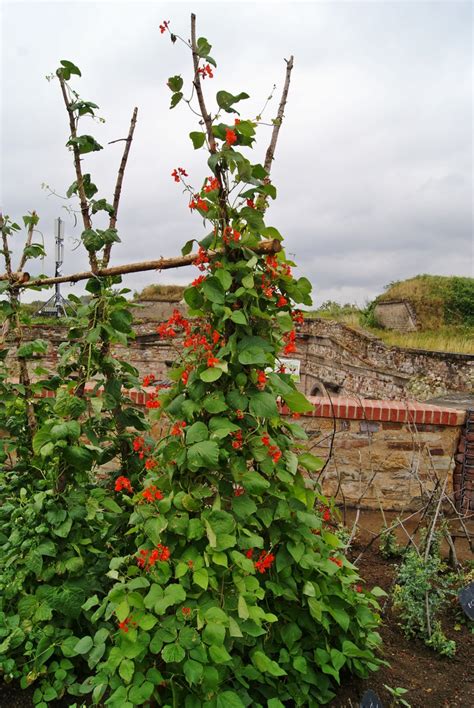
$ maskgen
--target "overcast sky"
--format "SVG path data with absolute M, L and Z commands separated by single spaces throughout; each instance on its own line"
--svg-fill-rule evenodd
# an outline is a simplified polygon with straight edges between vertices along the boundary
M 378 294 L 386 283 L 421 273 L 473 276 L 472 169 L 472 3 L 454 0 L 373 2 L 106 2 L 3 2 L 1 21 L 1 209 L 17 220 L 31 209 L 37 210 L 49 255 L 45 262 L 46 273 L 53 274 L 53 220 L 59 215 L 66 219 L 66 253 L 63 273 L 73 272 L 88 265 L 82 249 L 72 250 L 80 231 L 63 207 L 69 203 L 41 188 L 42 182 L 62 196 L 74 178 L 71 156 L 64 147 L 68 137 L 68 125 L 57 82 L 44 80 L 65 58 L 78 64 L 83 77 L 72 82 L 83 98 L 99 104 L 104 125 L 85 121 L 81 132 L 93 134 L 106 149 L 84 158 L 84 171 L 91 172 L 102 196 L 112 200 L 115 175 L 124 143 L 106 144 L 126 135 L 133 106 L 139 106 L 139 117 L 123 189 L 118 225 L 122 242 L 114 250 L 112 264 L 176 255 L 184 242 L 205 232 L 198 216 L 189 214 L 188 200 L 169 175 L 177 165 L 186 168 L 195 186 L 208 174 L 204 151 L 194 152 L 187 133 L 197 129 L 196 119 L 183 104 L 170 112 L 167 77 L 180 73 L 190 85 L 191 56 L 183 45 L 174 45 L 157 28 L 162 20 L 170 20 L 173 30 L 188 38 L 190 11 L 198 15 L 198 34 L 207 37 L 218 65 L 214 77 L 204 83 L 211 107 L 216 90 L 247 91 L 251 98 L 241 104 L 243 119 L 256 117 L 275 82 L 278 90 L 264 117 L 275 116 L 285 70 L 284 58 L 294 53 L 295 61 L 286 115 L 280 134 L 272 176 L 279 197 L 267 212 L 267 223 L 277 227 L 285 237 L 286 249 L 298 264 L 297 273 L 312 280 L 316 305 L 327 299 L 363 304 Z M 150 282 L 187 283 L 196 269 L 182 269 L 161 274 L 147 273 L 127 276 L 125 285 L 138 290 Z M 253 161 L 263 161 L 271 129 L 261 126 L 256 147 L 249 156 Z

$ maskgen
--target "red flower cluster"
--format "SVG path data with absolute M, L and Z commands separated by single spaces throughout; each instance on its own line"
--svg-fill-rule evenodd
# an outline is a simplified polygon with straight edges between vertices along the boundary
M 232 435 L 234 439 L 232 443 L 232 447 L 235 449 L 239 449 L 242 447 L 243 441 L 242 436 L 242 432 L 243 431 L 240 430 L 233 432 Z
M 154 374 L 149 374 L 144 377 L 142 383 L 144 387 L 148 387 L 152 385 L 154 383 L 155 379 L 155 378 Z
M 239 419 L 243 419 L 244 418 L 244 414 L 242 410 L 238 409 L 237 409 L 235 413 L 236 413 L 236 417 Z
M 139 551 L 139 557 L 137 558 L 137 562 L 138 566 L 147 570 L 148 570 L 155 565 L 157 561 L 168 561 L 170 557 L 170 552 L 168 547 L 158 543 L 157 548 L 151 551 L 143 549 Z
M 200 245 L 198 253 L 196 257 L 192 263 L 197 266 L 203 272 L 206 268 L 206 264 L 210 263 L 207 251 Z
M 193 200 L 189 203 L 189 207 L 191 210 L 195 209 L 199 209 L 207 212 L 209 209 L 208 205 L 199 195 L 195 194 Z
M 150 458 L 146 460 L 145 464 L 145 468 L 146 470 L 150 470 L 156 467 L 158 463 L 154 460 L 154 459 Z
M 161 402 L 154 397 L 157 395 L 157 391 L 153 393 L 149 394 L 145 404 L 147 409 L 155 409 L 161 407 Z
M 253 200 L 247 198 L 246 203 L 249 208 L 255 209 L 255 204 Z
M 164 498 L 162 493 L 155 485 L 151 485 L 142 491 L 142 496 L 147 502 L 151 502 L 163 499 Z
M 217 178 L 213 177 L 208 177 L 207 179 L 206 177 L 206 182 L 203 188 L 203 190 L 206 194 L 211 192 L 219 189 L 219 182 Z
M 184 617 L 190 617 L 191 613 L 191 608 L 189 607 L 182 607 L 181 611 Z
M 257 561 L 255 561 L 255 566 L 256 570 L 260 573 L 264 573 L 272 567 L 275 557 L 270 551 L 262 551 L 259 556 Z
M 257 373 L 257 388 L 262 391 L 265 387 L 268 380 L 266 375 L 264 371 L 258 370 Z
M 327 522 L 331 520 L 331 516 L 330 509 L 327 507 L 322 507 L 321 512 L 322 510 L 323 520 L 323 521 Z
M 138 452 L 139 459 L 143 459 L 145 455 L 151 451 L 151 447 L 145 445 L 145 441 L 143 437 L 137 436 L 133 441 L 132 445 L 135 452 Z
M 277 302 L 277 307 L 282 307 L 288 304 L 288 300 L 282 295 L 281 294 Z
M 268 453 L 272 458 L 275 465 L 279 460 L 281 458 L 282 454 L 278 447 L 270 444 L 270 438 L 266 433 L 261 439 L 262 444 L 268 448 Z
M 264 274 L 261 277 L 261 283 L 262 291 L 265 296 L 269 298 L 272 298 L 275 289 L 273 285 L 272 286 Z
M 235 132 L 231 129 L 226 129 L 226 145 L 230 147 L 231 146 L 237 141 L 237 136 Z
M 174 310 L 173 314 L 168 320 L 157 327 L 157 332 L 162 338 L 168 337 L 172 338 L 177 335 L 176 328 L 180 327 L 187 333 L 189 333 L 191 326 L 188 320 L 182 317 L 181 313 L 177 310 Z
M 284 364 L 280 365 L 280 366 L 278 370 L 278 373 L 285 374 L 286 372 L 286 368 Z
M 239 497 L 245 494 L 245 490 L 243 486 L 239 485 L 236 485 L 234 488 L 234 496 Z
M 174 436 L 178 436 L 182 434 L 183 434 L 183 430 L 186 426 L 186 422 L 183 420 L 184 421 L 179 421 L 174 424 L 171 430 L 170 434 Z
M 209 354 L 207 358 L 207 366 L 209 367 L 213 367 L 221 362 L 220 361 L 220 360 L 212 355 L 213 354 Z
M 335 557 L 329 557 L 329 560 L 336 564 L 338 567 L 342 567 L 343 563 L 344 562 L 340 559 Z
M 224 229 L 223 238 L 224 243 L 228 244 L 232 238 L 233 242 L 237 242 L 240 238 L 242 234 L 238 231 L 229 226 L 228 226 Z
M 137 623 L 132 621 L 132 616 L 130 616 L 121 622 L 119 622 L 119 629 L 126 633 L 129 631 L 129 625 L 134 627 L 137 626 Z
M 166 30 L 167 29 L 170 22 L 171 21 L 162 21 L 162 24 L 159 25 L 160 33 L 163 34 Z
M 303 314 L 301 310 L 296 310 L 292 312 L 291 316 L 295 324 L 300 325 L 304 324 L 304 318 Z
M 123 489 L 130 492 L 131 493 L 133 493 L 133 491 L 130 480 L 126 477 L 124 476 L 120 476 L 116 479 L 115 484 L 115 491 L 119 492 Z
M 359 593 L 363 592 L 363 589 L 361 585 L 359 584 L 355 586 L 355 590 L 358 594 Z
M 189 374 L 191 370 L 191 368 L 187 368 L 181 375 L 181 380 L 184 385 L 187 385 L 189 377 Z
M 203 79 L 205 79 L 207 75 L 209 78 L 213 78 L 213 71 L 210 65 L 206 63 L 206 65 L 200 68 L 198 68 L 197 73 L 200 74 Z
M 179 167 L 179 168 L 172 170 L 174 171 L 170 174 L 174 179 L 174 181 L 178 183 L 180 182 L 182 177 L 187 177 L 189 176 L 184 169 Z
M 289 332 L 284 334 L 285 345 L 283 351 L 285 355 L 291 353 L 296 352 L 296 347 L 295 343 L 296 337 L 296 330 L 292 330 Z
M 199 275 L 191 284 L 194 288 L 195 287 L 199 286 L 206 278 L 207 277 L 203 275 Z

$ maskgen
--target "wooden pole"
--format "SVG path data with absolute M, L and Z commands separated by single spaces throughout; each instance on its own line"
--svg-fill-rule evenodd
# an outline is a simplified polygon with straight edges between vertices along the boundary
M 151 270 L 163 270 L 177 268 L 192 265 L 197 257 L 196 253 L 189 255 L 134 263 L 99 269 L 95 272 L 87 271 L 57 277 L 29 280 L 29 274 L 21 272 L 0 275 L 0 281 L 10 280 L 12 286 L 16 288 L 25 288 L 51 285 L 69 282 L 73 283 L 95 277 L 120 275 Z M 276 239 L 262 241 L 257 247 L 248 250 L 258 254 L 269 254 L 281 251 L 281 243 Z M 223 254 L 223 250 L 210 251 L 206 251 L 210 259 Z

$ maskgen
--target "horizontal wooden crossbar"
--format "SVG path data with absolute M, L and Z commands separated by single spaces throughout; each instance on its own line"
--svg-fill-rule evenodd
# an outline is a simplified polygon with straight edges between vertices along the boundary
M 86 271 L 73 274 L 42 279 L 38 278 L 31 280 L 29 274 L 25 272 L 17 272 L 12 274 L 11 278 L 6 274 L 0 275 L 0 281 L 10 280 L 13 287 L 20 288 L 47 286 L 69 282 L 73 283 L 95 277 L 110 276 L 154 270 L 164 270 L 193 265 L 198 255 L 194 253 L 189 255 L 170 258 L 162 258 L 155 260 L 139 262 L 99 269 L 95 273 L 91 271 Z M 249 249 L 258 254 L 269 254 L 281 251 L 281 243 L 276 239 L 262 241 L 256 248 Z M 206 252 L 210 259 L 223 254 L 223 250 L 211 250 Z

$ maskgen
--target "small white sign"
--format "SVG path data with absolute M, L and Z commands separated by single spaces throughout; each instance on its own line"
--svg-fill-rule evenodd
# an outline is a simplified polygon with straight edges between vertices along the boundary
M 290 359 L 280 358 L 281 364 L 285 367 L 286 371 L 285 373 L 290 374 L 292 378 L 295 383 L 299 383 L 300 379 L 301 361 L 298 359 Z

